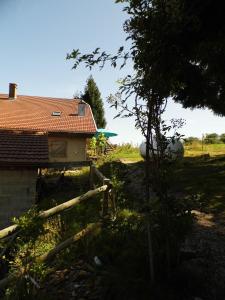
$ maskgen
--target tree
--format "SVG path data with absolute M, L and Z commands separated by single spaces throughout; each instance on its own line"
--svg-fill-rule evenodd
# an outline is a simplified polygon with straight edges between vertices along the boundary
M 131 18 L 126 21 L 125 26 L 125 30 L 133 42 L 133 48 L 132 53 L 134 60 L 134 65 L 138 67 L 146 83 L 158 93 L 161 99 L 171 97 L 176 101 L 181 103 L 184 107 L 199 108 L 208 108 L 221 115 L 225 115 L 225 26 L 224 15 L 225 3 L 218 0 L 195 0 L 191 1 L 185 0 L 171 0 L 167 1 L 161 0 L 124 0 L 116 2 L 125 2 L 129 4 L 125 9 Z
M 87 81 L 87 84 L 85 88 L 84 93 L 81 97 L 81 98 L 91 106 L 93 114 L 97 127 L 98 128 L 105 128 L 106 124 L 106 119 L 105 121 L 104 113 L 103 102 L 101 98 L 101 95 L 97 86 L 92 76 L 90 76 Z
M 220 135 L 220 141 L 223 143 L 225 143 L 225 133 L 224 133 Z
M 147 228 L 151 280 L 154 282 L 154 255 L 152 237 L 155 233 L 154 226 L 151 222 L 155 212 L 160 224 L 160 229 L 164 237 L 165 252 L 168 277 L 171 264 L 171 259 L 173 255 L 174 236 L 173 223 L 177 215 L 184 216 L 187 211 L 178 208 L 176 201 L 169 196 L 168 190 L 168 174 L 172 177 L 168 169 L 165 153 L 168 141 L 165 134 L 170 130 L 180 126 L 182 122 L 176 122 L 169 125 L 163 121 L 162 115 L 166 108 L 167 101 L 169 97 L 182 103 L 184 107 L 208 107 L 221 114 L 225 113 L 222 103 L 223 99 L 223 68 L 217 68 L 214 59 L 209 53 L 209 49 L 218 42 L 219 48 L 214 51 L 216 63 L 223 55 L 223 42 L 224 36 L 223 32 L 222 15 L 212 0 L 203 1 L 197 0 L 190 1 L 186 0 L 119 0 L 115 1 L 128 4 L 124 9 L 129 16 L 124 25 L 124 29 L 132 43 L 130 51 L 125 51 L 124 47 L 120 47 L 117 53 L 113 55 L 102 52 L 97 47 L 91 54 L 81 54 L 78 50 L 74 50 L 66 58 L 75 60 L 74 69 L 83 61 L 89 69 L 98 64 L 102 69 L 107 61 L 114 67 L 120 66 L 121 69 L 126 63 L 129 58 L 133 61 L 134 73 L 122 79 L 118 95 L 109 98 L 113 106 L 122 108 L 117 116 L 124 115 L 128 117 L 134 116 L 136 121 L 136 127 L 141 129 L 142 133 L 146 140 L 145 183 L 146 190 L 145 205 Z M 218 26 L 205 24 L 210 12 L 216 20 L 216 13 L 219 12 Z M 159 210 L 154 212 L 154 200 L 150 192 L 150 187 L 155 193 Z M 157 142 L 157 152 L 153 146 L 153 137 Z M 175 133 L 170 139 L 179 138 L 179 134 Z M 133 102 L 130 108 L 128 99 Z M 151 165 L 149 153 L 151 151 Z
M 220 136 L 216 133 L 212 133 L 210 134 L 206 134 L 204 141 L 206 144 L 215 144 L 220 142 L 219 137 Z
M 192 145 L 190 144 L 197 142 L 195 143 L 200 143 L 201 142 L 199 138 L 195 137 L 191 137 L 193 136 L 186 138 L 184 139 L 185 143 L 185 144 L 190 145 Z

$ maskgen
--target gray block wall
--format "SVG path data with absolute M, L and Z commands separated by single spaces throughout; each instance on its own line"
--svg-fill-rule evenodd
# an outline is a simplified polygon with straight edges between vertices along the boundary
M 0 170 L 0 229 L 1 229 L 11 224 L 12 217 L 17 217 L 26 211 L 35 203 L 36 187 L 37 174 L 37 170 L 32 170 L 26 169 L 28 170 Z

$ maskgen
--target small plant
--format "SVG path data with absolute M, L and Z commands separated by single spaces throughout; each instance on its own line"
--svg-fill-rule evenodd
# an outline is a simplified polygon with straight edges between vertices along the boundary
M 104 134 L 105 133 L 100 133 L 97 138 L 97 151 L 98 155 L 106 154 L 105 153 L 105 151 L 107 139 Z
M 58 230 L 56 227 L 55 217 L 48 221 L 44 221 L 39 218 L 37 209 L 34 207 L 19 218 L 13 218 L 13 222 L 19 226 L 19 231 L 14 243 L 10 249 L 7 260 L 9 267 L 9 273 L 14 274 L 16 279 L 11 283 L 6 292 L 6 299 L 32 299 L 36 293 L 40 282 L 44 279 L 47 273 L 47 267 L 42 263 L 37 261 L 36 257 L 40 256 L 54 247 L 58 239 Z
M 97 140 L 96 137 L 92 137 L 92 139 L 90 141 L 89 148 L 90 146 L 91 153 L 92 155 L 96 155 L 97 144 Z
M 107 139 L 104 134 L 105 133 L 101 133 L 96 137 L 92 137 L 92 138 L 89 143 L 89 149 L 88 153 L 92 156 L 96 156 L 100 157 L 104 154 L 105 154 Z

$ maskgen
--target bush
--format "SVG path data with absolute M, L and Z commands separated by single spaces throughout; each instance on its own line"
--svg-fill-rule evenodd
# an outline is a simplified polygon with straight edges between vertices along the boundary
M 220 141 L 223 143 L 225 143 L 225 133 L 224 133 L 220 135 Z
M 185 139 L 185 144 L 187 145 L 191 145 L 193 143 L 197 143 L 195 142 L 200 143 L 201 142 L 199 138 L 195 137 L 189 137 Z

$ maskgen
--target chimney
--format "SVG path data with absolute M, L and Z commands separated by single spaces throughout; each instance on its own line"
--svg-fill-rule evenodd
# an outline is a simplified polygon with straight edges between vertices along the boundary
M 13 99 L 12 100 L 17 98 L 17 84 L 13 83 L 9 83 L 9 99 Z
M 82 100 L 80 100 L 78 104 L 78 116 L 85 116 L 85 114 L 86 102 L 85 102 Z

